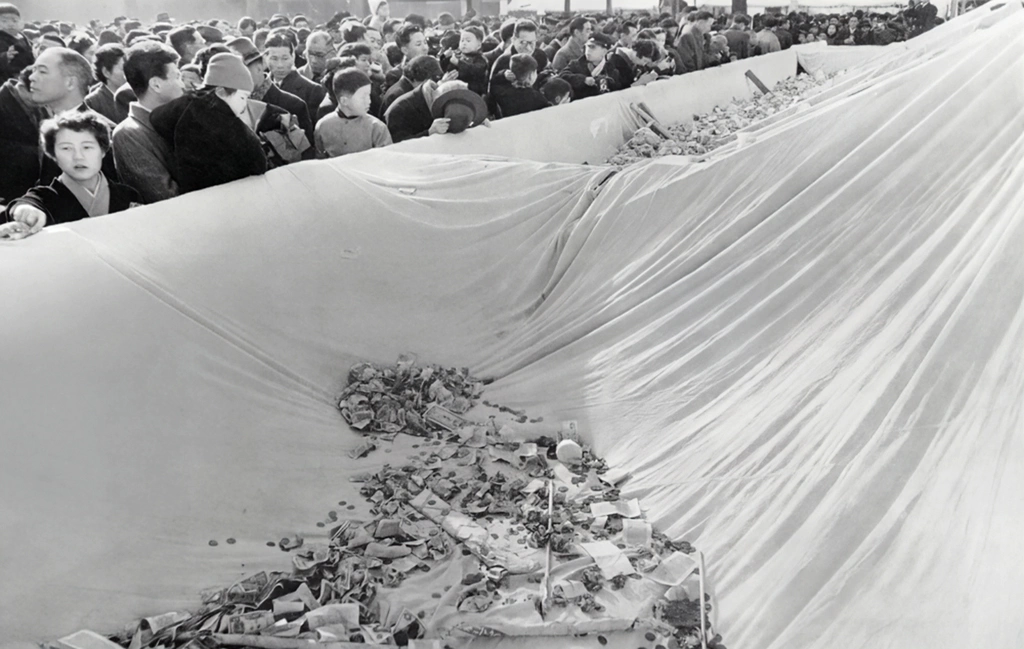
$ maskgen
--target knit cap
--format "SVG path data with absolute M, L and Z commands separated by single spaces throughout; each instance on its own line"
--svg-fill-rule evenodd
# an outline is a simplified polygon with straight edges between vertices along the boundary
M 210 59 L 204 81 L 204 85 L 252 92 L 254 88 L 252 77 L 240 56 L 231 53 L 223 52 L 215 55 Z

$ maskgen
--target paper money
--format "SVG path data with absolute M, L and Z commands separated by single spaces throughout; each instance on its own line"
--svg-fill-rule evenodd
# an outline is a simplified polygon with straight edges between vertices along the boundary
M 581 544 L 581 548 L 593 559 L 606 579 L 612 579 L 620 575 L 631 574 L 635 571 L 628 559 L 622 551 L 610 541 L 599 541 Z
M 596 516 L 603 516 L 618 515 L 627 518 L 636 518 L 641 516 L 641 510 L 637 499 L 632 499 L 627 501 L 604 502 L 592 503 L 590 506 L 591 515 Z
M 391 632 L 395 634 L 408 628 L 418 621 L 416 615 L 406 608 L 402 612 L 399 618 L 391 628 Z
M 424 414 L 424 419 L 429 422 L 433 423 L 450 431 L 454 431 L 467 424 L 467 420 L 441 406 L 435 404 L 429 408 Z
M 313 610 L 320 607 L 320 602 L 314 596 L 312 592 L 306 583 L 301 583 L 294 592 L 279 597 L 276 601 L 287 602 L 302 602 L 308 610 Z
M 650 578 L 654 581 L 663 585 L 670 586 L 675 586 L 679 584 L 697 568 L 698 564 L 696 560 L 687 554 L 677 551 L 662 561 L 660 565 L 655 570 L 650 573 Z
M 274 625 L 276 621 L 272 612 L 268 611 L 256 611 L 248 613 L 243 613 L 227 617 L 228 628 L 228 632 L 232 634 L 237 634 L 250 635 L 255 634 L 268 627 Z
M 275 617 L 283 617 L 292 614 L 300 614 L 304 612 L 306 608 L 305 604 L 301 601 L 285 602 L 278 599 L 273 601 L 273 613 Z
M 624 519 L 623 524 L 623 540 L 626 545 L 633 546 L 647 546 L 651 543 L 652 537 L 652 527 L 650 523 L 641 520 L 631 519 Z
M 302 618 L 291 622 L 281 619 L 271 626 L 261 632 L 261 635 L 268 635 L 285 638 L 297 637 L 302 631 L 303 623 Z
M 345 603 L 343 604 L 329 604 L 307 613 L 305 617 L 310 629 L 314 630 L 322 626 L 343 624 L 349 629 L 359 628 L 359 605 L 355 603 Z

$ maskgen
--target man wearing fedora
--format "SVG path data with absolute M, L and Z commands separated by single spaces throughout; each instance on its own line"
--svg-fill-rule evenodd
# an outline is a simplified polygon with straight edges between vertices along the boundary
M 273 83 L 267 71 L 263 55 L 256 47 L 251 40 L 245 37 L 239 37 L 229 42 L 228 47 L 242 58 L 252 77 L 254 88 L 249 98 L 283 109 L 295 117 L 299 126 L 306 135 L 309 142 L 313 142 L 314 136 L 314 126 L 306 103 L 298 97 L 282 89 Z
M 481 96 L 469 90 L 465 82 L 454 80 L 438 83 L 430 79 L 395 101 L 385 114 L 385 120 L 394 142 L 441 133 L 458 133 L 472 126 L 485 122 L 488 112 L 487 107 Z

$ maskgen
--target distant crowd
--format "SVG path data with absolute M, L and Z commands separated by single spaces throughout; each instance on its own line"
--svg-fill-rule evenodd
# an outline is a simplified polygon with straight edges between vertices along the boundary
M 303 15 L 181 24 L 162 13 L 150 24 L 127 16 L 79 27 L 65 22 L 24 23 L 16 5 L 0 3 L 0 205 L 8 221 L 0 226 L 0 238 L 21 239 L 48 225 L 111 213 L 254 175 L 301 160 L 341 156 L 418 137 L 455 132 L 500 119 L 789 48 L 795 44 L 822 41 L 835 45 L 884 45 L 914 37 L 942 22 L 933 4 L 913 1 L 899 13 L 723 15 L 686 7 L 680 14 L 546 15 L 536 20 L 442 14 L 434 22 L 415 14 L 393 19 L 386 0 L 379 0 L 364 19 L 341 12 L 323 24 L 311 24 Z

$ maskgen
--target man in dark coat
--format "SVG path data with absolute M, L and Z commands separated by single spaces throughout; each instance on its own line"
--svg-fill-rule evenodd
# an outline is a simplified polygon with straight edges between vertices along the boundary
M 429 80 L 421 84 L 415 89 L 397 99 L 385 113 L 385 120 L 394 143 L 404 140 L 427 136 L 436 133 L 446 133 L 448 129 L 448 118 L 434 118 L 431 111 L 434 99 L 445 90 L 445 84 L 438 85 L 435 81 Z M 446 83 L 463 87 L 462 82 L 451 81 Z
M 40 107 L 32 102 L 27 86 L 28 68 L 22 72 L 23 79 L 10 79 L 0 87 L 0 202 L 7 202 L 22 195 L 27 189 L 34 186 L 39 176 L 40 165 L 39 156 L 39 126 L 43 113 Z
M 391 105 L 399 98 L 417 88 L 427 81 L 432 80 L 438 83 L 442 77 L 441 65 L 434 57 L 427 55 L 421 55 L 404 65 L 404 73 L 402 79 L 385 93 L 382 103 L 382 114 L 386 114 Z
M 250 98 L 282 109 L 296 118 L 299 126 L 306 135 L 309 142 L 313 142 L 314 124 L 308 107 L 302 99 L 276 86 L 267 73 L 263 55 L 248 38 L 240 37 L 229 42 L 228 47 L 242 57 L 253 79 L 254 89 Z
M 683 69 L 677 72 L 681 73 L 690 72 L 700 70 L 705 67 L 705 40 L 704 35 L 708 33 L 715 16 L 708 11 L 700 11 L 695 14 L 693 22 L 687 24 L 681 31 L 675 43 L 675 48 L 683 61 Z
M 322 85 L 304 77 L 297 71 L 295 63 L 295 45 L 289 37 L 282 33 L 273 33 L 267 40 L 264 46 L 265 61 L 269 69 L 274 82 L 280 89 L 297 97 L 305 102 L 307 109 L 307 115 L 315 115 L 327 93 L 326 89 Z
M 515 78 L 510 71 L 511 57 L 516 54 L 527 54 L 532 56 L 537 63 L 538 75 L 538 84 L 542 84 L 550 75 L 544 73 L 549 63 L 545 52 L 537 46 L 537 25 L 531 21 L 526 19 L 516 21 L 510 47 L 496 59 L 490 73 L 490 81 L 489 92 L 493 94 L 496 86 L 510 86 Z
M 34 59 L 31 44 L 22 32 L 23 28 L 20 12 L 16 6 L 6 3 L 0 3 L 0 83 L 4 83 L 9 79 L 16 78 L 22 70 L 32 65 Z
M 750 18 L 743 14 L 737 14 L 733 16 L 731 26 L 724 33 L 729 45 L 730 54 L 733 59 L 744 59 L 750 57 L 750 48 L 751 36 L 748 30 L 750 22 Z

